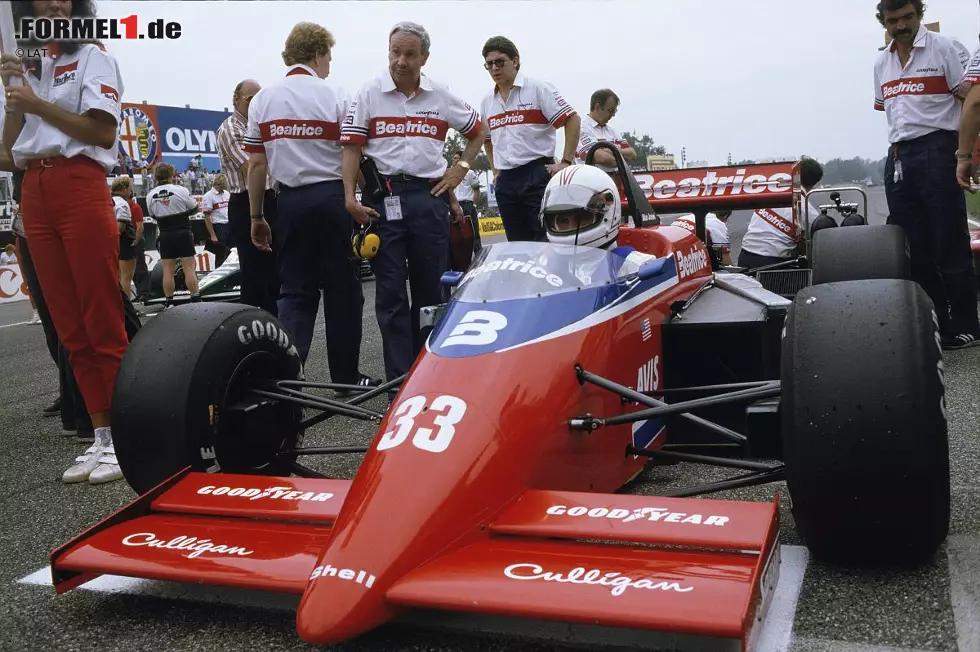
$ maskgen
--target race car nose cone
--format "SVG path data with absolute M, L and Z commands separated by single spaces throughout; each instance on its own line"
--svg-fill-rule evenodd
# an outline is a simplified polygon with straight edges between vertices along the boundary
M 364 570 L 341 568 L 326 565 L 317 567 L 297 611 L 297 632 L 304 641 L 316 645 L 329 645 L 338 644 L 358 636 L 384 623 L 396 615 L 396 611 L 389 607 L 385 599 L 384 588 L 376 584 L 378 578 Z

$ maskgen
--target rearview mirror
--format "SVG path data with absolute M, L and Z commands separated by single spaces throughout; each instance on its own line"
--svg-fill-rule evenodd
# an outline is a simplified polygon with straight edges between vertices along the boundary
M 667 258 L 658 258 L 642 264 L 638 272 L 638 278 L 642 281 L 646 281 L 654 278 L 662 274 L 665 266 L 668 260 Z

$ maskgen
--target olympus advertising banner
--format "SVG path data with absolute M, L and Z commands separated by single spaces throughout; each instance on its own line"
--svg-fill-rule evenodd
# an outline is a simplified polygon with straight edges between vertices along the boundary
M 161 161 L 174 165 L 180 171 L 186 170 L 191 160 L 199 158 L 201 166 L 211 171 L 219 170 L 216 132 L 223 121 L 229 117 L 230 112 L 155 105 L 123 103 L 119 137 L 120 153 L 138 162 L 144 159 L 149 165 Z

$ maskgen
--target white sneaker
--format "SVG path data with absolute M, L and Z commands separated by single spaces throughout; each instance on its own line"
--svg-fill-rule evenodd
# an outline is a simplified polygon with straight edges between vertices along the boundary
M 103 451 L 98 461 L 98 466 L 89 474 L 88 479 L 91 484 L 99 484 L 111 482 L 122 479 L 123 474 L 117 460 L 114 450 L 114 445 L 110 444 Z
M 35 309 L 29 322 L 29 324 L 41 324 L 41 320 L 39 316 L 38 311 Z
M 68 483 L 75 483 L 82 482 L 88 479 L 90 474 L 96 469 L 105 450 L 105 445 L 99 437 L 96 437 L 96 441 L 87 449 L 84 454 L 76 458 L 77 463 L 66 470 L 63 475 L 63 482 Z

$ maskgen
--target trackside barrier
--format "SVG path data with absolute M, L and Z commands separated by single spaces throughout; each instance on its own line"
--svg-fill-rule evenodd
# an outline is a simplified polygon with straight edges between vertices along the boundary
M 29 291 L 27 285 L 26 280 L 18 263 L 10 265 L 0 265 L 0 304 L 10 303 L 27 300 Z M 204 274 L 213 271 L 216 267 L 214 254 L 208 251 L 202 246 L 197 246 L 195 260 L 196 272 Z M 159 261 L 160 257 L 158 250 L 144 252 L 148 270 L 152 270 Z

